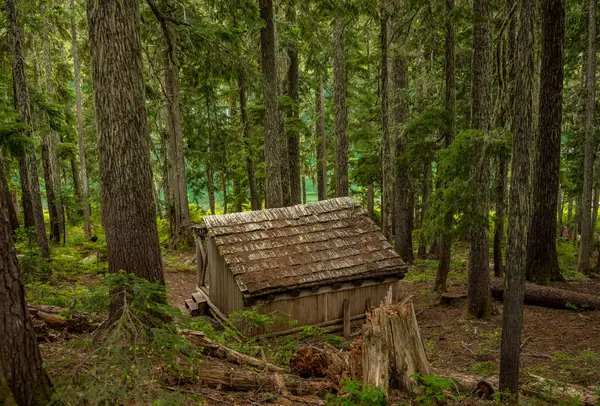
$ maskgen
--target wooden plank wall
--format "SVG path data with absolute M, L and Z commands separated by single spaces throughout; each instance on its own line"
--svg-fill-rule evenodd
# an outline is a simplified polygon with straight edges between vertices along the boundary
M 256 308 L 260 313 L 269 314 L 276 312 L 283 314 L 290 314 L 289 319 L 299 321 L 292 325 L 286 322 L 276 322 L 261 328 L 255 328 L 244 333 L 250 335 L 256 335 L 289 329 L 294 327 L 319 323 L 342 318 L 344 299 L 348 299 L 350 304 L 350 316 L 359 315 L 365 313 L 368 300 L 373 306 L 378 306 L 380 302 L 384 300 L 391 286 L 393 299 L 397 301 L 398 291 L 398 284 L 396 280 L 385 283 L 336 292 L 331 292 L 261 304 Z
M 228 267 L 223 258 L 219 253 L 213 237 L 208 237 L 207 240 L 209 283 L 209 295 L 210 299 L 222 313 L 226 314 L 243 308 L 243 304 L 242 295 Z

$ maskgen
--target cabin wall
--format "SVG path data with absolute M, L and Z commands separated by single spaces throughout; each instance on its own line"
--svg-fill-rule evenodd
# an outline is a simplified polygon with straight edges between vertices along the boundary
M 207 240 L 208 268 L 209 278 L 208 282 L 209 288 L 209 297 L 211 301 L 221 312 L 225 314 L 242 309 L 243 305 L 242 295 L 223 257 L 219 254 L 218 249 L 213 238 L 208 236 Z
M 275 312 L 291 320 L 297 320 L 296 325 L 283 321 L 275 321 L 273 324 L 257 328 L 248 329 L 243 326 L 239 326 L 247 335 L 257 335 L 279 331 L 305 325 L 311 325 L 343 318 L 343 304 L 345 299 L 349 299 L 350 311 L 350 317 L 363 314 L 367 311 L 367 302 L 377 307 L 382 300 L 383 302 L 391 287 L 393 300 L 397 300 L 398 292 L 398 284 L 396 279 L 387 282 L 338 291 L 333 291 L 295 298 L 285 298 L 267 303 L 258 303 L 257 308 L 260 313 L 269 314 Z

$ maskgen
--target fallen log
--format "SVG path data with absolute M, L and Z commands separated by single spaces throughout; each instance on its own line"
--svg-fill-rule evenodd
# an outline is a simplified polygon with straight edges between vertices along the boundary
M 281 374 L 266 372 L 256 372 L 211 365 L 211 368 L 204 368 L 200 376 L 200 381 L 210 386 L 217 386 L 223 389 L 238 391 L 255 391 L 258 389 L 265 392 L 271 391 L 277 393 L 281 393 L 287 396 L 287 392 L 297 396 L 321 395 L 327 393 L 333 393 L 337 391 L 337 386 L 329 380 L 325 379 L 316 379 L 310 380 L 301 378 L 295 375 L 287 374 Z
M 600 296 L 593 295 L 562 289 L 555 288 L 528 283 L 525 283 L 525 293 L 524 298 L 525 304 L 558 309 L 585 310 L 600 310 Z M 491 278 L 490 284 L 493 297 L 502 301 L 504 290 L 504 280 L 501 278 Z
M 79 333 L 88 332 L 96 328 L 96 324 L 91 322 L 88 315 L 79 312 L 75 312 L 66 317 L 61 314 L 68 311 L 70 309 L 53 306 L 28 304 L 29 313 L 34 322 L 34 326 L 38 334 L 45 334 L 47 329 L 60 330 L 65 330 L 71 333 Z
M 276 372 L 280 373 L 285 372 L 285 369 L 269 363 L 236 351 L 229 348 L 210 339 L 202 332 L 190 330 L 178 330 L 178 333 L 194 344 L 205 348 L 211 356 L 218 358 L 225 359 L 230 362 L 242 365 L 246 365 L 272 372 Z
M 529 374 L 520 388 L 520 392 L 524 395 L 533 398 L 539 399 L 552 404 L 587 405 L 595 405 L 600 404 L 600 398 L 593 388 L 587 388 L 558 381 L 531 374 Z M 478 377 L 453 371 L 434 370 L 434 374 L 451 380 L 455 389 L 460 393 L 465 394 L 479 394 L 480 390 L 488 386 L 497 391 L 499 383 L 497 375 L 485 378 Z
M 388 304 L 370 311 L 363 327 L 362 348 L 362 376 L 364 382 L 378 387 L 387 395 L 390 386 L 399 388 L 411 394 L 418 392 L 418 383 L 412 378 L 415 373 L 426 375 L 430 374 L 430 369 L 421 338 L 412 302 L 409 297 L 400 303 Z

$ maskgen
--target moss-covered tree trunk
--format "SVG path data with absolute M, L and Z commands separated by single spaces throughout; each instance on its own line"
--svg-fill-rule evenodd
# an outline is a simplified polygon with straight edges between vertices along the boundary
M 527 254 L 526 279 L 537 283 L 546 284 L 551 281 L 564 280 L 560 272 L 556 244 L 557 212 L 559 192 L 560 158 L 560 149 L 562 130 L 563 46 L 565 31 L 565 17 L 564 0 L 543 0 L 542 5 L 541 68 L 541 81 L 539 97 L 539 126 L 535 144 L 535 163 L 533 173 L 532 217 L 527 242 Z
M 153 282 L 165 284 L 157 229 L 150 160 L 150 142 L 144 94 L 139 4 L 137 0 L 122 0 L 118 2 L 99 0 L 87 0 L 87 8 L 96 122 L 99 144 L 99 155 L 102 213 L 108 250 L 108 266 L 110 272 L 126 271 Z M 122 307 L 118 297 L 111 306 L 111 320 L 120 315 Z
M 534 136 L 533 109 L 533 89 L 535 56 L 534 21 L 536 4 L 534 0 L 521 0 L 520 7 L 519 27 L 517 37 L 514 123 L 512 154 L 507 253 L 505 281 L 500 369 L 500 391 L 509 392 L 514 395 L 510 402 L 516 402 L 518 397 L 518 388 L 524 293 L 528 231 L 530 223 L 530 205 L 531 201 L 530 180 L 530 144 Z M 542 7 L 547 9 L 555 0 L 544 0 Z
M 389 99 L 390 87 L 388 51 L 390 38 L 389 34 L 390 28 L 389 10 L 390 6 L 386 0 L 380 0 L 380 39 L 381 61 L 381 119 L 382 127 L 380 143 L 381 147 L 380 155 L 381 159 L 382 187 L 381 205 L 382 223 L 381 229 L 383 234 L 388 241 L 392 242 L 393 234 L 394 174 L 392 153 L 390 139 L 390 114 Z
M 265 204 L 266 208 L 282 207 L 284 203 L 282 172 L 282 164 L 286 161 L 281 157 L 284 152 L 282 137 L 278 104 L 278 69 L 276 59 L 276 42 L 274 8 L 273 0 L 259 0 L 260 16 L 264 25 L 260 32 L 260 41 L 262 76 L 264 93 L 264 113 L 263 117 L 264 133 L 265 173 Z
M 455 138 L 456 114 L 456 85 L 455 62 L 455 31 L 453 19 L 454 0 L 446 0 L 446 12 L 445 16 L 446 22 L 445 26 L 446 30 L 445 43 L 445 101 L 444 106 L 449 118 L 448 128 L 444 136 L 444 147 L 448 148 Z M 446 290 L 447 279 L 450 268 L 452 241 L 453 213 L 448 213 L 444 221 L 444 230 L 439 240 L 439 261 L 435 281 L 434 290 L 441 292 Z
M 290 187 L 291 204 L 297 204 L 301 203 L 300 166 L 300 134 L 297 123 L 292 123 L 291 127 L 286 129 L 288 140 L 288 153 L 289 165 Z M 299 119 L 299 105 L 300 101 L 299 92 L 299 62 L 298 49 L 296 43 L 292 40 L 287 49 L 289 63 L 287 73 L 287 93 L 293 103 L 287 110 L 287 115 L 288 119 L 295 120 Z M 296 19 L 296 10 L 291 2 L 286 11 L 286 18 L 289 25 L 294 26 Z
M 595 112 L 596 106 L 595 102 L 596 84 L 596 23 L 597 0 L 590 0 L 589 5 L 588 38 L 588 44 L 586 74 L 586 90 L 585 123 L 584 160 L 583 188 L 581 200 L 581 235 L 578 265 L 578 271 L 585 274 L 589 272 L 589 259 L 591 242 L 590 239 L 592 226 L 591 220 L 593 178 L 593 167 L 595 148 L 595 143 L 594 139 L 595 135 Z
M 91 234 L 91 205 L 89 199 L 90 195 L 89 188 L 89 183 L 87 174 L 85 145 L 84 128 L 80 70 L 79 49 L 77 35 L 77 26 L 75 18 L 75 5 L 74 0 L 71 0 L 70 6 L 72 14 L 71 19 L 71 38 L 74 73 L 74 83 L 76 102 L 76 112 L 79 156 L 80 166 L 80 172 L 82 184 L 83 214 L 83 221 L 84 219 L 83 229 L 85 237 L 89 238 Z
M 323 200 L 327 199 L 327 143 L 325 123 L 324 89 L 323 84 L 323 79 L 319 78 L 319 84 L 315 92 L 315 114 L 316 116 L 315 135 L 317 169 L 317 188 L 318 200 Z
M 473 50 L 472 107 L 471 116 L 472 128 L 483 131 L 485 138 L 476 165 L 472 172 L 474 183 L 474 192 L 475 196 L 472 206 L 472 225 L 470 231 L 470 243 L 468 293 L 468 312 L 473 316 L 479 318 L 487 317 L 491 311 L 491 297 L 489 285 L 489 175 L 490 168 L 489 159 L 486 150 L 486 138 L 491 125 L 492 58 L 491 6 L 487 0 L 474 0 L 473 9 Z
M 240 71 L 238 74 L 238 88 L 240 103 L 240 113 L 245 153 L 246 170 L 248 179 L 249 196 L 252 210 L 260 210 L 260 204 L 256 182 L 256 179 L 254 165 L 254 160 L 250 145 L 250 123 L 248 122 L 247 107 L 246 81 L 244 72 Z
M 347 124 L 346 90 L 347 86 L 347 73 L 345 49 L 345 29 L 344 6 L 342 1 L 338 0 L 333 23 L 333 37 L 332 50 L 333 54 L 334 110 L 334 129 L 335 151 L 335 196 L 340 197 L 347 196 L 349 192 L 348 173 L 348 151 Z
M 24 39 L 23 29 L 18 21 L 17 12 L 14 0 L 5 0 L 6 14 L 12 59 L 12 69 L 14 100 L 15 107 L 18 112 L 20 122 L 28 127 L 27 136 L 32 136 L 32 119 L 28 84 L 25 70 Z M 43 258 L 50 259 L 50 251 L 46 234 L 38 171 L 38 166 L 36 154 L 34 148 L 30 146 L 25 157 L 19 161 L 20 169 L 23 204 L 25 212 L 25 227 L 35 226 L 37 243 L 40 249 L 40 253 Z

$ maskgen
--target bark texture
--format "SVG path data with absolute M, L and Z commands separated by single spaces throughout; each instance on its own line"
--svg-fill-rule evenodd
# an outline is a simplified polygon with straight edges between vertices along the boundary
M 300 134 L 295 123 L 293 123 L 291 128 L 287 129 L 288 145 L 289 174 L 290 178 L 290 196 L 292 205 L 301 203 L 300 170 Z M 288 119 L 294 120 L 298 120 L 299 116 L 299 105 L 300 101 L 299 94 L 299 61 L 297 45 L 293 42 L 288 45 L 288 56 L 289 62 L 287 74 L 287 93 L 293 103 L 287 112 Z M 289 24 L 293 26 L 296 20 L 296 10 L 291 2 L 286 12 L 286 17 Z
M 597 4 L 597 0 L 590 0 L 589 7 L 587 65 L 586 70 L 586 90 L 585 123 L 584 164 L 583 189 L 581 201 L 581 236 L 578 265 L 578 271 L 585 274 L 589 272 L 590 268 L 589 263 L 590 247 L 591 243 L 590 239 L 592 226 L 591 221 L 591 207 L 593 183 L 593 166 L 595 147 L 594 135 L 595 111 L 596 75 L 596 36 L 597 28 L 596 24 Z
M 321 78 L 315 95 L 316 109 L 316 124 L 315 128 L 317 169 L 317 186 L 318 200 L 323 200 L 327 199 L 327 144 L 325 124 L 325 115 L 324 96 L 323 79 Z
M 14 100 L 15 107 L 19 114 L 19 121 L 29 127 L 27 136 L 31 136 L 32 119 L 28 84 L 25 70 L 24 37 L 23 29 L 18 21 L 17 12 L 14 0 L 5 0 L 6 14 L 12 58 L 12 69 Z M 40 249 L 40 253 L 43 258 L 50 259 L 50 251 L 46 234 L 38 173 L 37 157 L 34 149 L 30 148 L 25 158 L 20 159 L 20 169 L 23 204 L 25 212 L 25 226 L 35 226 L 37 243 Z
M 470 232 L 470 245 L 468 291 L 468 312 L 473 316 L 479 318 L 487 317 L 491 310 L 491 297 L 489 289 L 489 190 L 489 158 L 486 152 L 486 141 L 484 140 L 483 147 L 476 166 L 473 171 L 476 197 L 473 203 L 472 224 Z M 491 10 L 488 0 L 475 0 L 473 6 L 473 68 L 472 91 L 472 128 L 483 131 L 485 135 L 490 130 L 491 120 L 492 56 Z
M 91 206 L 89 200 L 89 185 L 87 173 L 85 147 L 84 128 L 82 99 L 80 69 L 77 34 L 77 27 L 74 14 L 75 5 L 74 0 L 71 0 L 70 6 L 72 10 L 71 25 L 71 31 L 72 51 L 74 70 L 74 83 L 76 102 L 76 112 L 79 156 L 82 193 L 83 213 L 84 224 L 83 224 L 84 237 L 89 238 L 91 234 Z
M 25 292 L 21 279 L 9 219 L 8 203 L 10 202 L 3 165 L 0 164 L 0 220 L 0 331 L 2 331 L 2 344 L 0 348 L 0 397 L 6 404 L 27 405 L 45 405 L 49 401 L 52 390 L 50 380 L 42 368 L 42 361 L 37 342 L 36 334 L 30 319 L 25 298 Z
M 456 114 L 456 92 L 455 57 L 455 31 L 452 18 L 454 6 L 454 0 L 446 0 L 446 10 L 445 65 L 445 109 L 449 118 L 448 128 L 444 136 L 444 147 L 448 148 L 455 138 Z M 447 279 L 450 268 L 452 240 L 453 218 L 453 213 L 448 213 L 445 219 L 444 230 L 439 240 L 439 261 L 435 281 L 434 290 L 441 292 L 446 291 Z
M 109 272 L 124 270 L 157 283 L 164 284 L 161 254 L 158 238 L 150 161 L 149 133 L 145 106 L 141 51 L 139 3 L 135 0 L 123 0 L 119 2 L 110 2 L 99 0 L 87 0 L 87 8 L 97 131 L 99 140 L 99 160 L 100 168 L 102 215 L 106 232 Z M 120 307 L 117 300 L 111 308 L 111 316 L 119 315 Z
M 396 158 L 395 175 L 395 206 L 394 210 L 395 220 L 395 250 L 405 262 L 414 262 L 412 234 L 412 201 L 411 180 L 409 176 L 409 165 L 403 158 L 407 145 L 407 136 L 401 131 L 401 126 L 408 118 L 408 103 L 406 98 L 408 85 L 408 60 L 400 54 L 400 50 L 396 50 L 392 63 L 392 82 L 394 93 L 394 101 L 392 111 L 392 115 L 396 133 L 395 140 L 395 154 Z M 373 185 L 369 184 L 369 196 L 370 202 L 373 195 Z M 370 205 L 370 212 L 372 217 L 372 209 Z
M 264 91 L 264 114 L 263 119 L 264 129 L 265 177 L 265 208 L 283 207 L 284 203 L 282 175 L 282 164 L 287 161 L 282 158 L 284 152 L 280 129 L 280 121 L 278 103 L 278 69 L 276 59 L 276 46 L 275 23 L 273 0 L 259 0 L 260 16 L 264 24 L 260 32 L 260 43 L 263 85 Z
M 381 200 L 382 232 L 386 239 L 391 242 L 393 237 L 393 225 L 394 175 L 390 139 L 390 119 L 389 94 L 390 87 L 388 51 L 390 25 L 387 0 L 380 0 L 380 30 L 381 66 L 381 118 L 382 128 L 380 144 L 381 150 L 382 193 Z
M 348 196 L 349 191 L 348 174 L 348 158 L 347 119 L 346 93 L 347 81 L 347 77 L 345 53 L 345 24 L 344 17 L 341 9 L 336 11 L 333 24 L 333 71 L 334 93 L 334 128 L 335 150 L 335 196 L 338 197 Z M 337 6 L 342 8 L 343 6 L 340 1 Z
M 533 100 L 534 56 L 535 43 L 534 32 L 535 0 L 521 0 L 520 21 L 517 39 L 514 124 L 512 153 L 512 161 L 508 232 L 507 257 L 505 285 L 500 370 L 500 391 L 513 393 L 515 402 L 518 397 L 518 385 L 520 354 L 520 345 L 523 317 L 524 283 L 526 271 L 526 253 L 530 215 L 530 161 L 529 153 L 530 143 L 533 137 Z
M 260 204 L 256 182 L 256 179 L 254 165 L 254 161 L 250 147 L 250 125 L 248 121 L 247 108 L 246 82 L 244 73 L 241 70 L 238 76 L 238 87 L 240 102 L 240 112 L 243 138 L 245 150 L 246 172 L 247 172 L 250 201 L 252 210 L 260 210 Z
M 533 190 L 531 221 L 527 242 L 527 255 L 526 276 L 527 280 L 542 284 L 557 280 L 564 280 L 560 272 L 556 244 L 557 217 L 559 190 L 561 129 L 562 119 L 563 59 L 563 46 L 565 31 L 565 11 L 564 0 L 542 0 L 541 65 L 541 80 L 539 98 L 539 128 L 535 142 L 536 152 L 532 190 Z

